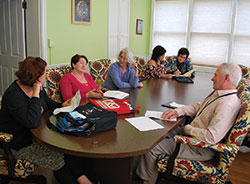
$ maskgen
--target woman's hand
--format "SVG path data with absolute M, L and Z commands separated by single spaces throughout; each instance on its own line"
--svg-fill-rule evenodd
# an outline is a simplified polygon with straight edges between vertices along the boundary
M 176 75 L 181 75 L 181 73 L 178 69 L 173 73 Z
M 171 79 L 173 78 L 173 74 L 162 74 L 161 76 L 162 78 Z
M 68 106 L 72 105 L 71 104 L 71 102 L 72 98 L 70 99 L 69 99 L 63 102 L 62 105 L 63 107 Z
M 140 81 L 137 87 L 140 88 L 144 87 L 143 86 L 143 83 L 141 82 Z
M 87 93 L 86 96 L 88 98 L 102 98 L 103 96 L 103 94 L 101 90 L 99 89 L 93 89 Z
M 40 94 L 40 90 L 42 90 L 42 86 L 41 82 L 37 81 L 33 84 L 33 92 L 32 97 L 35 97 L 39 98 L 40 97 L 39 94 Z
M 166 119 L 173 119 L 178 117 L 178 114 L 176 110 L 171 109 L 166 111 L 162 114 L 161 118 Z
M 139 75 L 139 71 L 138 66 L 136 62 L 135 62 L 130 65 L 134 68 L 135 72 L 135 76 L 138 76 Z
M 85 175 L 81 175 L 83 176 L 80 176 L 77 180 L 78 183 L 81 184 L 92 184 L 92 183 Z

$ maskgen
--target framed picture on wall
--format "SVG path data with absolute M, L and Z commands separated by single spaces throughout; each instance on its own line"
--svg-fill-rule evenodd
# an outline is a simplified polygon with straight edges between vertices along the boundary
M 141 35 L 142 35 L 143 25 L 143 20 L 139 19 L 137 19 L 136 22 L 136 34 Z
M 93 0 L 72 0 L 72 24 L 91 24 L 91 19 L 92 3 L 91 1 Z

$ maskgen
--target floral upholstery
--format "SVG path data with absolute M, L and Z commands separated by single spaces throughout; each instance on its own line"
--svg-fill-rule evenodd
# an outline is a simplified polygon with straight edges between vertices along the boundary
M 30 162 L 24 159 L 20 159 L 22 160 L 17 160 L 14 171 L 15 177 L 21 178 L 25 178 L 30 175 L 30 174 L 34 172 L 35 168 L 34 164 L 33 164 Z M 3 156 L 4 155 L 0 155 L 0 174 L 3 175 L 8 175 L 8 170 L 7 163 Z
M 101 60 L 91 61 L 90 60 L 89 65 L 90 73 L 91 77 L 95 80 L 96 84 L 101 87 L 104 83 L 105 80 L 108 73 L 109 68 L 110 66 L 113 62 L 117 62 L 117 60 L 113 60 L 113 61 L 109 59 L 99 59 Z M 145 70 L 146 68 L 146 63 L 144 59 L 145 58 L 135 57 L 135 61 L 137 62 L 139 71 L 139 78 Z
M 250 69 L 247 67 L 243 65 L 238 65 L 241 67 L 242 71 L 242 77 L 248 80 L 249 82 L 250 78 Z
M 147 64 L 144 59 L 144 58 L 139 57 L 135 57 L 135 60 L 138 66 L 139 72 L 139 78 L 140 80 L 142 75 L 145 71 L 147 66 Z
M 229 135 L 224 143 L 211 144 L 207 144 L 197 139 L 183 136 L 175 136 L 174 140 L 179 143 L 188 144 L 201 147 L 208 148 L 215 150 L 217 154 L 215 158 L 211 160 L 207 161 L 199 161 L 175 158 L 172 174 L 173 175 L 189 180 L 207 184 L 212 183 L 225 183 L 229 173 L 229 169 L 231 165 L 235 158 L 240 146 L 242 143 L 247 133 L 250 126 L 250 119 L 249 121 L 250 113 L 250 105 L 249 103 L 250 99 L 250 95 L 247 91 L 243 91 L 240 96 L 241 100 L 241 108 L 238 115 L 235 123 Z M 167 165 L 169 156 L 163 154 L 158 157 L 157 166 L 159 172 L 163 173 L 167 172 Z
M 22 159 L 21 160 L 17 160 L 14 171 L 15 176 L 21 178 L 25 178 L 31 174 L 33 171 L 34 173 L 35 165 L 30 162 L 26 160 Z M 0 174 L 3 175 L 8 175 L 8 171 L 7 162 L 2 154 L 1 156 L 0 154 Z M 0 142 L 4 142 L 6 143 L 11 141 L 13 137 L 13 135 L 6 133 L 0 132 Z
M 59 85 L 60 80 L 63 75 L 67 73 L 71 72 L 71 67 L 68 65 L 64 65 L 66 66 L 61 66 L 53 68 L 51 68 L 47 69 L 46 76 L 46 84 L 48 96 L 52 99 L 58 102 L 61 102 L 62 100 L 62 98 Z
M 242 71 L 242 78 L 240 82 L 237 87 L 238 91 L 238 95 L 241 96 L 242 92 L 245 91 L 250 92 L 250 69 L 247 67 L 242 65 L 238 65 L 241 67 Z M 248 138 L 250 138 L 250 129 L 247 135 Z
M 104 83 L 105 80 L 108 73 L 108 70 L 110 66 L 112 63 L 113 62 L 109 59 L 101 59 L 99 60 L 93 61 L 89 61 L 89 65 L 90 73 L 91 77 L 93 78 L 97 85 L 101 87 Z
M 12 134 L 11 134 L 0 132 L 0 142 L 10 142 L 12 140 L 13 136 Z

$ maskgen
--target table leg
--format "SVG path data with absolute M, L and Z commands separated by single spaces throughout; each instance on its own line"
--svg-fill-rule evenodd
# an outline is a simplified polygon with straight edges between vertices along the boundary
M 95 159 L 94 164 L 94 171 L 95 173 L 98 177 L 101 184 L 130 184 L 131 182 L 131 171 L 133 159 L 132 157 L 127 157 L 129 158 L 124 158 L 104 159 Z

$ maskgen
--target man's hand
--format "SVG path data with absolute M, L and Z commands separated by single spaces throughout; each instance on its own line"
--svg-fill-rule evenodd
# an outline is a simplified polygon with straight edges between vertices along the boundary
M 171 109 L 166 111 L 162 114 L 161 118 L 166 119 L 171 119 L 179 117 L 178 116 L 178 114 L 176 110 Z
M 191 125 L 185 125 L 180 128 L 182 128 L 181 131 L 182 131 L 182 135 L 188 136 L 192 135 L 190 134 L 191 132 Z

